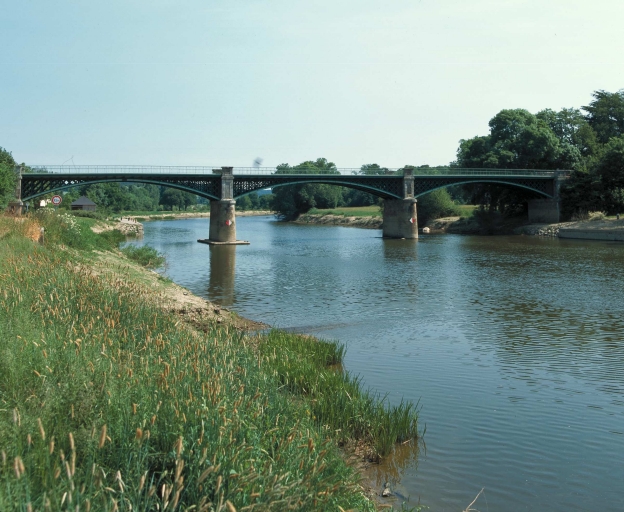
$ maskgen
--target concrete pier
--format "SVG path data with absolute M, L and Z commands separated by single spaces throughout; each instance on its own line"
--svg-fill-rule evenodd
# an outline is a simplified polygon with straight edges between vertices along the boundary
M 386 199 L 384 203 L 383 220 L 383 238 L 418 239 L 418 234 L 416 200 L 413 198 L 405 199 Z
M 199 239 L 198 242 L 213 245 L 249 245 L 249 241 L 236 240 L 236 223 L 235 206 L 236 202 L 233 198 L 233 167 L 222 167 L 220 170 L 216 169 L 213 172 L 221 175 L 221 200 L 210 200 L 210 226 L 208 239 Z
M 560 206 L 558 197 L 551 199 L 536 199 L 528 201 L 528 219 L 530 223 L 546 223 L 551 224 L 560 222 Z

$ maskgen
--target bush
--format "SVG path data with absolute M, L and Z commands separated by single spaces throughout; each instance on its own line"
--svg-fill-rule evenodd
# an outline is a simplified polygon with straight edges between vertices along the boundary
M 152 268 L 158 268 L 163 266 L 166 261 L 164 256 L 155 249 L 146 245 L 138 247 L 130 245 L 122 249 L 122 252 L 130 259 L 145 267 Z
M 424 226 L 428 221 L 448 216 L 460 216 L 459 208 L 454 203 L 446 189 L 437 189 L 419 198 L 417 203 L 418 213 L 418 222 L 419 226 Z

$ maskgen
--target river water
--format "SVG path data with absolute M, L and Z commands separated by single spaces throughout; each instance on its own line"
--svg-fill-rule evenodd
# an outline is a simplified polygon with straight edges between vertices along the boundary
M 380 239 L 380 231 L 351 228 L 281 224 L 268 217 L 241 217 L 236 220 L 239 238 L 251 241 L 250 246 L 210 247 L 195 241 L 208 235 L 208 219 L 146 222 L 143 242 L 167 254 L 167 276 L 196 294 L 226 306 L 249 318 L 343 342 L 348 346 L 345 368 L 361 377 L 369 387 L 396 402 L 402 398 L 420 403 L 420 425 L 426 428 L 423 445 L 402 447 L 371 475 L 377 487 L 387 480 L 414 505 L 419 502 L 434 511 L 463 511 L 482 488 L 486 489 L 474 506 L 482 511 L 624 511 L 624 244 L 535 238 L 426 235 L 417 241 Z

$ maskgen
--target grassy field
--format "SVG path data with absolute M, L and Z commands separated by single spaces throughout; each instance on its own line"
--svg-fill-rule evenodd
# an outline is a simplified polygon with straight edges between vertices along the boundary
M 367 206 L 365 207 L 344 207 L 333 209 L 318 209 L 314 208 L 307 212 L 308 214 L 327 215 L 349 216 L 360 217 L 380 217 L 382 214 L 378 206 Z
M 361 389 L 358 379 L 335 368 L 345 351 L 341 345 L 279 331 L 253 336 L 234 331 L 231 326 L 214 324 L 201 333 L 179 317 L 161 310 L 151 291 L 125 269 L 115 234 L 95 235 L 88 227 L 95 221 L 50 213 L 19 222 L 7 217 L 0 218 L 0 425 L 0 510 L 7 510 L 193 510 L 197 511 L 288 510 L 375 510 L 374 504 L 362 493 L 356 472 L 345 463 L 338 445 L 356 442 L 368 445 L 372 456 L 387 454 L 396 442 L 417 438 L 417 412 L 412 404 L 389 405 Z M 112 251 L 117 261 L 105 270 L 93 265 L 95 251 Z M 44 244 L 36 243 L 42 226 L 45 230 Z

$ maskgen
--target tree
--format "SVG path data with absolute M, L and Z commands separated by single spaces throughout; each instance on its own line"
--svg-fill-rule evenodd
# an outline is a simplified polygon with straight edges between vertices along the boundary
M 521 108 L 513 110 L 503 110 L 489 121 L 490 134 L 460 141 L 456 164 L 460 167 L 475 168 L 544 169 L 574 169 L 579 167 L 582 159 L 580 150 L 570 143 L 558 137 L 548 123 L 554 117 L 547 114 L 538 117 Z M 527 200 L 535 195 L 518 188 L 513 188 L 492 184 L 465 185 L 472 197 L 472 201 L 487 206 L 489 211 L 497 211 L 507 214 L 516 214 L 523 210 Z
M 0 147 L 0 208 L 4 209 L 9 202 L 15 198 L 16 176 L 15 169 L 16 163 L 11 153 Z
M 581 108 L 587 112 L 586 119 L 595 132 L 600 143 L 607 144 L 612 137 L 618 137 L 624 134 L 624 88 L 618 92 L 612 93 L 602 90 L 595 91 L 592 95 L 595 99 L 590 104 Z
M 536 117 L 540 120 L 544 121 L 558 138 L 565 151 L 566 145 L 570 145 L 576 148 L 584 159 L 592 156 L 596 152 L 598 143 L 596 134 L 585 117 L 580 110 L 571 108 L 565 108 L 558 112 L 548 109 L 543 110 L 537 113 Z
M 273 199 L 272 208 L 281 220 L 291 220 L 313 208 L 334 208 L 341 204 L 343 197 L 343 189 L 334 185 L 318 184 L 301 184 L 276 187 L 273 190 Z M 324 158 L 320 158 L 315 161 L 306 161 L 294 167 L 287 164 L 282 164 L 277 167 L 276 174 L 340 174 L 335 165 Z

